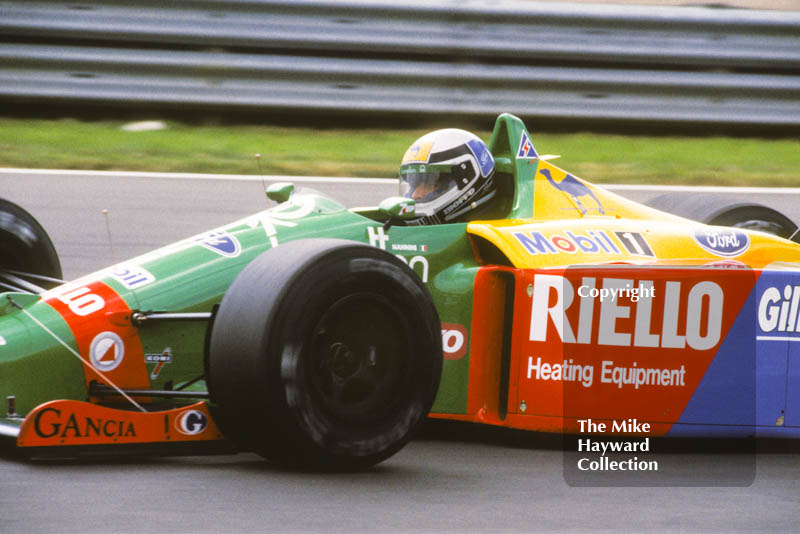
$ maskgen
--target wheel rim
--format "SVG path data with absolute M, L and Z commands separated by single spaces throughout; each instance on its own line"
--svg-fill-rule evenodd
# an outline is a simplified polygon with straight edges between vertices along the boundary
M 341 298 L 325 311 L 314 329 L 306 366 L 312 399 L 322 411 L 340 422 L 363 424 L 381 419 L 394 405 L 400 394 L 407 375 L 408 359 L 411 353 L 411 339 L 406 317 L 396 305 L 382 296 L 374 293 L 358 293 Z

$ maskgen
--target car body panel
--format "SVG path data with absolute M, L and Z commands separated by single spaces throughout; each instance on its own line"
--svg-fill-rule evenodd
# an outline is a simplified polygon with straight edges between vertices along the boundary
M 184 399 L 155 404 L 141 394 L 126 402 L 90 394 L 93 381 L 124 390 L 204 391 L 204 355 L 208 324 L 201 320 L 135 323 L 134 313 L 211 313 L 239 272 L 263 251 L 297 239 L 333 237 L 376 246 L 401 257 L 428 287 L 442 322 L 443 374 L 431 416 L 549 432 L 574 431 L 577 418 L 609 419 L 634 417 L 653 423 L 655 435 L 796 435 L 800 421 L 800 345 L 800 245 L 759 232 L 702 225 L 634 203 L 567 173 L 537 154 L 523 123 L 506 113 L 499 117 L 489 145 L 495 159 L 504 197 L 501 217 L 436 226 L 406 226 L 382 219 L 378 210 L 350 209 L 314 191 L 297 191 L 278 206 L 99 271 L 39 295 L 0 294 L 0 400 L 14 396 L 16 404 L 0 403 L 0 426 L 23 446 L 95 445 L 174 440 L 171 431 L 145 431 L 152 420 L 130 408 L 136 404 L 170 423 L 180 410 L 197 410 Z M 581 286 L 596 290 L 641 286 L 657 289 L 651 299 L 633 301 L 630 295 L 610 303 L 577 294 Z M 137 425 L 136 437 L 101 431 L 98 421 L 125 421 Z M 55 439 L 70 423 L 71 413 L 93 440 Z M 592 367 L 592 380 L 553 378 L 557 365 L 560 373 Z M 638 387 L 613 381 L 618 372 L 649 379 Z M 42 410 L 50 420 L 50 431 L 42 431 Z M 125 411 L 125 417 L 102 411 Z M 203 411 L 213 423 L 213 411 Z
M 110 408 L 91 403 L 71 400 L 57 400 L 40 405 L 21 424 L 18 446 L 29 448 L 48 447 L 56 444 L 60 446 L 80 446 L 103 445 L 110 442 L 121 445 L 167 442 L 212 441 L 224 439 L 222 434 L 215 424 L 205 403 L 199 402 L 184 407 L 154 412 L 129 411 Z

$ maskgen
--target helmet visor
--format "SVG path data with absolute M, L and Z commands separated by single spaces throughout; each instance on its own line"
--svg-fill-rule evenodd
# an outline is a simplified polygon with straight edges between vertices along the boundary
M 418 202 L 430 202 L 456 185 L 451 173 L 451 167 L 447 165 L 412 164 L 402 166 L 399 175 L 399 192 L 401 196 L 414 199 Z

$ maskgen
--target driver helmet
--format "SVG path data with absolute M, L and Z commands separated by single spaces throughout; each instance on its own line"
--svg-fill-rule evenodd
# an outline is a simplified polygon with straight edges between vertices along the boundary
M 494 180 L 495 164 L 494 159 L 485 143 L 472 133 L 459 129 L 443 129 L 431 132 L 416 140 L 405 153 L 399 170 L 400 186 L 400 195 L 416 200 L 416 213 L 422 217 L 416 220 L 418 224 L 440 224 L 454 221 L 468 212 L 484 204 L 494 197 L 496 190 Z

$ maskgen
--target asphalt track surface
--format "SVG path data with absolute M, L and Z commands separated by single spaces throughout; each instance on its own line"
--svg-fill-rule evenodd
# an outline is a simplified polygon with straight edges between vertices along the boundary
M 365 473 L 347 475 L 285 472 L 250 454 L 177 458 L 139 458 L 47 463 L 26 462 L 0 455 L 0 533 L 67 532 L 412 532 L 649 531 L 684 532 L 731 531 L 796 532 L 800 516 L 800 453 L 790 447 L 763 447 L 755 457 L 744 453 L 723 455 L 729 467 L 752 465 L 754 478 L 728 479 L 726 473 L 712 470 L 693 487 L 683 485 L 660 487 L 574 487 L 566 484 L 562 469 L 563 452 L 551 439 L 514 433 L 436 426 L 389 460 Z M 34 214 L 49 232 L 60 254 L 67 279 L 107 266 L 114 259 L 120 261 L 268 207 L 259 181 L 176 179 L 95 176 L 23 175 L 0 173 L 0 196 L 19 203 Z M 395 192 L 389 184 L 316 184 L 315 188 L 332 194 L 349 206 L 371 205 Z M 800 194 L 765 195 L 749 192 L 741 196 L 767 203 L 800 221 Z M 703 472 L 720 455 L 688 451 L 674 453 L 687 472 Z M 659 192 L 653 191 L 622 192 L 640 201 Z M 110 247 L 106 222 L 112 231 Z

